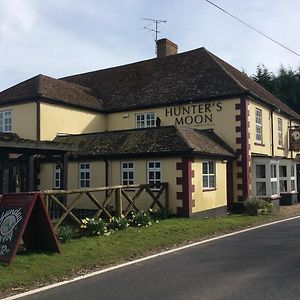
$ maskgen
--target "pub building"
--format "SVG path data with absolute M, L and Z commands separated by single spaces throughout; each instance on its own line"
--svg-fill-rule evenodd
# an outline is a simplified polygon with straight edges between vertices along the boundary
M 41 154 L 30 157 L 39 166 L 34 169 L 34 189 L 39 190 L 80 188 L 149 183 L 169 182 L 169 205 L 171 213 L 188 217 L 224 214 L 251 196 L 265 197 L 277 204 L 292 204 L 298 201 L 299 164 L 300 138 L 300 116 L 294 111 L 243 73 L 205 49 L 201 48 L 177 54 L 177 45 L 164 38 L 157 42 L 157 58 L 111 68 L 56 79 L 43 75 L 38 75 L 5 90 L 0 93 L 0 131 L 4 134 L 15 134 L 21 139 L 43 143 L 53 143 L 56 153 L 61 148 L 60 158 L 40 159 Z M 1 165 L 1 171 L 8 179 L 3 180 L 0 193 L 6 190 L 5 183 L 16 177 L 13 173 L 17 170 L 4 161 Z M 88 204 L 82 199 L 78 209 L 88 209 Z M 10 192 L 19 186 L 10 184 Z M 8 165 L 4 171 L 3 165 Z

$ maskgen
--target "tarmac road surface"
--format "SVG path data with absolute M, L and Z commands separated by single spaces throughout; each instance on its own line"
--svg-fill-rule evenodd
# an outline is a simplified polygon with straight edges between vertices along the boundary
M 72 300 L 83 299 L 120 299 L 124 300 L 143 299 L 175 299 L 232 300 L 236 299 L 247 300 L 253 300 L 300 299 L 300 218 L 276 224 L 220 239 L 135 264 L 48 290 L 22 298 L 23 299 L 48 299 L 68 299 Z

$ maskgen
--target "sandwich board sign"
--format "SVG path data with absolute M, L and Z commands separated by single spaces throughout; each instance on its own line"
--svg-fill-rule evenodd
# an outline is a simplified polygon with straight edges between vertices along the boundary
M 42 194 L 38 192 L 32 193 L 18 193 L 4 194 L 0 203 L 0 261 L 10 265 L 16 253 L 22 238 L 27 250 L 32 251 L 60 252 L 58 242 L 56 237 L 44 203 L 42 198 Z

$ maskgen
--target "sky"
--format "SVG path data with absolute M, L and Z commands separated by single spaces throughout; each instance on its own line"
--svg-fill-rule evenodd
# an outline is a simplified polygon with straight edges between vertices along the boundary
M 277 72 L 281 64 L 294 70 L 300 67 L 300 57 L 282 48 L 216 8 L 204 0 L 54 0 L 0 0 L 0 91 L 8 88 L 38 74 L 44 74 L 55 78 L 127 64 L 155 57 L 154 33 L 143 27 L 155 28 L 153 23 L 142 18 L 168 20 L 160 25 L 158 38 L 168 38 L 177 44 L 179 52 L 182 52 L 203 47 L 234 66 L 250 75 L 255 74 L 258 63 L 263 63 L 270 71 Z M 296 52 L 300 53 L 299 26 L 300 22 L 300 0 L 275 1 L 271 0 L 211 0 L 216 4 Z

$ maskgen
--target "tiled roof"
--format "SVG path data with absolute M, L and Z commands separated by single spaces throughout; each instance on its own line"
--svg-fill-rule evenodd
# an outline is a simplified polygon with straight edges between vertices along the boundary
M 238 96 L 242 94 L 249 94 L 267 103 L 279 108 L 284 112 L 300 120 L 299 115 L 249 77 L 203 48 L 161 58 L 157 58 L 117 67 L 61 78 L 63 80 L 86 86 L 91 88 L 103 102 L 104 109 L 108 111 L 119 111 L 146 107 L 166 105 L 177 103 L 205 101 L 212 99 Z
M 158 127 L 142 129 L 136 129 L 96 133 L 75 135 L 57 136 L 54 141 L 62 143 L 77 144 L 79 150 L 77 155 L 82 156 L 114 157 L 117 156 L 129 156 L 133 157 L 140 156 L 163 155 L 166 154 L 170 155 L 193 154 L 205 156 L 226 157 L 230 158 L 234 157 L 234 151 L 221 140 L 216 134 L 211 131 L 205 130 L 203 131 L 199 130 L 173 126 L 167 126 L 163 127 Z
M 0 132 L 0 149 L 10 149 L 16 153 L 21 153 L 27 150 L 31 153 L 37 153 L 47 151 L 61 152 L 64 151 L 72 151 L 76 152 L 78 148 L 77 145 L 71 144 L 61 143 L 53 141 L 39 141 L 27 139 L 20 138 L 17 134 L 13 133 L 6 133 Z
M 44 98 L 46 100 L 50 100 L 56 103 L 64 103 L 70 105 L 74 105 L 98 110 L 102 108 L 101 101 L 94 96 L 92 91 L 90 88 L 77 85 L 72 83 L 68 83 L 64 81 L 56 79 L 43 75 L 38 75 L 36 76 L 8 89 L 5 90 L 0 93 L 0 103 L 10 103 L 19 100 L 32 100 Z
M 105 112 L 124 111 L 128 110 L 171 105 L 178 103 L 198 102 L 249 95 L 284 112 L 300 121 L 300 116 L 277 98 L 263 88 L 257 83 L 241 72 L 203 48 L 194 50 L 161 58 L 156 58 L 148 60 L 112 68 L 65 77 L 60 79 L 56 79 L 42 75 L 39 75 L 1 92 L 0 97 L 0 104 L 21 99 L 31 99 L 37 97 L 68 105 L 75 105 L 94 109 Z

